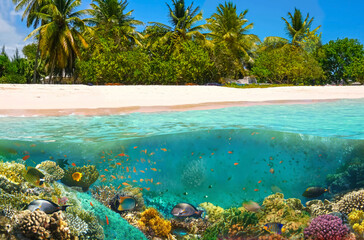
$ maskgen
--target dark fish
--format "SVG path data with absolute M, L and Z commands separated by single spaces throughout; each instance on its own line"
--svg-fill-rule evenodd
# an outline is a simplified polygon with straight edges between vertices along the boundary
M 275 233 L 280 234 L 284 232 L 285 232 L 285 228 L 283 228 L 283 224 L 275 222 L 271 223 L 269 223 L 264 225 L 263 229 L 269 232 L 270 233 Z
M 315 198 L 320 196 L 327 191 L 329 190 L 321 187 L 310 187 L 305 190 L 305 192 L 301 195 L 307 198 Z
M 173 216 L 180 217 L 200 217 L 202 218 L 203 211 L 199 210 L 198 210 L 193 206 L 191 204 L 185 203 L 179 203 L 172 209 L 171 213 Z
M 50 201 L 42 199 L 32 201 L 27 207 L 27 210 L 34 211 L 39 210 L 44 212 L 48 214 L 51 214 L 58 211 L 65 211 L 66 209 L 69 205 L 60 206 Z
M 24 176 L 24 179 L 33 185 L 39 187 L 44 187 L 44 179 L 45 175 L 39 170 L 33 167 L 28 167 Z
M 123 212 L 124 211 L 128 211 L 133 210 L 136 206 L 136 202 L 135 198 L 129 196 L 125 196 L 117 195 L 112 199 L 111 205 L 111 209 L 119 213 Z

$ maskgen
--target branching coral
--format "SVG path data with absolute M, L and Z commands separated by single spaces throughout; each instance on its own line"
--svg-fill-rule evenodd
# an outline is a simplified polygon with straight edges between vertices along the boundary
M 68 186 L 73 186 L 82 187 L 82 191 L 87 191 L 90 186 L 97 180 L 99 176 L 99 172 L 97 171 L 96 167 L 92 165 L 87 165 L 89 166 L 77 167 L 71 167 L 66 170 L 65 171 L 64 176 L 61 181 Z M 82 177 L 79 181 L 73 180 L 72 176 L 75 172 L 79 172 L 82 173 Z
M 209 221 L 212 223 L 216 222 L 221 219 L 224 212 L 224 209 L 218 206 L 212 205 L 214 204 L 207 202 L 203 202 L 205 203 L 201 203 L 199 206 L 206 210 L 207 217 L 208 221 Z
M 42 171 L 45 175 L 45 181 L 50 182 L 56 181 L 62 179 L 64 175 L 64 170 L 58 166 L 56 162 L 50 161 L 43 161 L 43 162 L 37 165 L 36 168 Z
M 66 216 L 66 221 L 69 227 L 71 233 L 75 236 L 79 236 L 84 235 L 87 233 L 88 229 L 88 224 L 80 218 L 77 216 L 67 213 Z
M 145 235 L 160 237 L 166 237 L 170 236 L 171 228 L 171 222 L 167 221 L 162 218 L 157 210 L 153 208 L 148 208 L 141 214 L 141 218 L 138 223 L 141 230 L 147 234 Z
M 341 219 L 338 217 L 330 215 L 322 215 L 313 219 L 308 227 L 304 230 L 304 234 L 306 238 L 318 240 L 342 240 L 346 238 L 346 237 L 349 233 L 349 229 L 343 224 Z
M 19 184 L 25 181 L 23 177 L 23 174 L 25 170 L 25 166 L 23 164 L 12 162 L 0 162 L 0 176 L 3 176 L 12 183 Z
M 285 235 L 292 237 L 299 235 L 303 232 L 304 227 L 308 224 L 310 218 L 308 214 L 304 209 L 303 205 L 301 204 L 300 200 L 296 199 L 284 199 L 284 195 L 281 193 L 276 193 L 265 198 L 262 205 L 262 210 L 258 214 L 259 222 L 262 226 L 268 223 L 274 222 L 278 222 L 283 224 L 286 230 Z
M 364 190 L 358 190 L 360 191 L 356 191 L 345 194 L 336 204 L 335 207 L 335 211 L 338 211 L 342 213 L 348 214 L 354 210 L 364 210 Z

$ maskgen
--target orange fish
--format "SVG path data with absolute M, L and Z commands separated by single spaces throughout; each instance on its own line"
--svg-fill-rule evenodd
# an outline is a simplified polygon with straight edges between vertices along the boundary
M 282 161 L 279 162 L 280 164 L 284 162 Z
M 101 156 L 102 159 L 106 157 L 105 156 Z
M 256 133 L 254 132 L 252 133 L 250 134 L 253 135 Z
M 229 155 L 230 154 L 234 153 L 232 151 L 228 151 Z
M 127 156 L 123 153 L 121 153 L 116 156 Z
M 140 182 L 143 182 L 144 180 L 145 179 L 140 179 Z
M 106 181 L 106 178 L 104 178 L 100 181 L 102 182 Z
M 35 144 L 31 144 L 30 147 L 35 147 L 37 145 Z
M 94 207 L 91 201 L 90 204 L 93 208 Z
M 136 172 L 136 168 L 134 166 L 133 168 L 133 172 L 135 173 Z
M 65 158 L 67 158 L 67 155 L 64 155 Z
M 162 183 L 160 182 L 155 183 L 158 185 L 159 185 Z
M 114 179 L 118 179 L 113 175 L 110 176 Z
M 120 176 L 121 179 L 124 179 L 124 176 Z
M 139 148 L 136 146 L 134 146 L 134 149 Z
M 143 150 L 140 151 L 143 152 L 146 154 L 147 154 L 147 149 Z
M 74 163 L 70 164 L 75 167 L 76 167 L 76 164 Z
M 275 138 L 276 137 L 272 137 L 271 140 L 274 140 Z
M 140 191 L 144 190 L 142 189 L 144 188 L 139 188 Z
M 157 171 L 157 169 L 155 168 L 150 168 L 152 169 L 150 170 Z
M 198 157 L 201 159 L 202 159 L 202 156 Z
M 211 153 L 211 155 L 214 155 L 214 153 Z
M 131 185 L 125 182 L 123 182 L 122 185 L 126 186 Z
M 107 226 L 108 224 L 109 226 L 109 220 L 107 216 L 108 215 L 105 215 L 106 219 Z
M 108 169 L 104 169 L 104 170 L 108 172 Z
M 255 192 L 256 190 L 256 192 L 260 190 L 258 189 L 254 189 Z
M 153 183 L 153 178 L 152 179 L 151 177 L 150 182 Z
M 317 155 L 320 157 L 323 155 L 321 154 Z
M 246 190 L 245 186 L 243 189 L 244 190 Z
M 115 164 L 120 166 L 121 164 L 122 163 L 117 163 Z
M 145 188 L 148 192 L 150 189 L 150 187 L 146 188 Z
M 211 172 L 214 172 L 214 169 L 211 169 Z
M 162 151 L 166 152 L 168 150 L 165 148 L 161 148 Z
M 263 180 L 259 180 L 258 183 L 261 183 L 262 181 Z
M 129 176 L 128 174 L 128 178 L 131 178 L 130 174 Z
M 234 165 L 238 165 L 240 163 L 234 163 Z
M 272 168 L 268 171 L 270 171 L 270 173 L 274 174 L 275 170 Z
M 104 175 L 99 176 L 102 178 L 103 178 L 106 176 Z
M 145 173 L 145 171 L 141 170 L 140 171 L 140 172 Z
M 117 188 L 118 190 L 121 186 L 121 183 Z
M 129 168 L 127 167 L 126 166 L 126 171 L 129 172 Z
M 269 157 L 270 160 L 273 160 L 273 157 Z
M 27 155 L 22 158 L 25 162 L 30 156 L 31 155 L 29 155 Z
M 135 180 L 133 180 L 133 182 L 138 182 Z

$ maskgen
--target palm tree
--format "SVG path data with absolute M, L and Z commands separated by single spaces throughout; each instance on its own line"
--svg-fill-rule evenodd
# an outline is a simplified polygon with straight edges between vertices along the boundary
M 27 18 L 27 27 L 33 26 L 35 29 L 39 25 L 40 19 L 35 13 L 40 11 L 41 8 L 48 3 L 49 3 L 50 0 L 13 0 L 13 3 L 17 5 L 16 6 L 15 10 L 17 11 L 21 11 L 24 7 L 25 8 L 24 12 L 22 16 L 22 20 L 24 20 L 24 18 Z M 36 83 L 38 73 L 37 70 L 39 54 L 40 50 L 39 45 L 40 38 L 38 38 L 38 47 L 35 60 L 33 78 L 33 83 Z
M 84 20 L 99 29 L 101 27 L 110 29 L 114 26 L 117 26 L 121 36 L 125 40 L 140 45 L 139 39 L 141 38 L 141 34 L 136 31 L 136 26 L 144 23 L 131 17 L 133 10 L 126 13 L 124 13 L 126 8 L 128 4 L 127 0 L 93 0 L 94 3 L 91 4 L 92 9 L 88 10 L 88 12 L 92 17 Z
M 196 25 L 197 22 L 203 20 L 202 12 L 199 7 L 194 8 L 193 2 L 187 8 L 184 0 L 172 0 L 172 6 L 167 3 L 166 4 L 169 10 L 169 21 L 171 22 L 171 26 L 156 22 L 148 22 L 152 25 L 147 27 L 146 32 L 146 36 L 148 40 L 148 46 L 159 44 L 168 44 L 168 52 L 174 51 L 178 50 L 180 46 L 184 41 L 191 40 L 205 40 L 205 36 L 200 32 L 204 29 L 204 25 Z M 164 36 L 159 38 L 162 34 Z
M 295 11 L 293 15 L 289 12 L 288 15 L 290 19 L 291 22 L 289 22 L 284 18 L 282 16 L 282 20 L 286 23 L 286 29 L 287 33 L 291 39 L 291 44 L 296 44 L 300 42 L 306 35 L 314 33 L 321 27 L 321 25 L 316 28 L 312 31 L 310 31 L 310 28 L 314 19 L 313 16 L 310 20 L 309 17 L 309 13 L 304 20 L 301 11 L 295 8 Z
M 309 20 L 309 13 L 304 20 L 301 11 L 295 8 L 294 14 L 289 12 L 288 14 L 290 22 L 286 19 L 282 17 L 282 19 L 285 23 L 285 27 L 288 35 L 290 39 L 286 39 L 281 37 L 269 37 L 265 38 L 263 43 L 261 46 L 261 51 L 268 49 L 279 48 L 288 45 L 293 45 L 298 47 L 303 48 L 308 45 L 312 45 L 312 42 L 317 45 L 321 45 L 320 44 L 321 35 L 316 33 L 321 26 L 321 25 L 311 31 L 310 28 L 314 19 L 313 17 Z
M 41 48 L 41 55 L 43 59 L 47 59 L 47 63 L 50 79 L 49 81 L 52 82 L 52 78 L 55 68 L 62 69 L 69 68 L 73 68 L 75 59 L 80 56 L 80 46 L 87 47 L 87 44 L 80 32 L 84 30 L 86 26 L 83 20 L 79 19 L 82 15 L 87 14 L 85 10 L 75 12 L 75 8 L 81 4 L 81 0 L 53 0 L 41 8 L 40 12 L 35 13 L 36 16 L 43 20 L 45 24 L 36 29 L 28 35 L 27 39 L 38 33 L 41 38 L 39 44 Z
M 245 19 L 248 9 L 238 14 L 236 7 L 232 2 L 225 2 L 225 4 L 219 4 L 217 8 L 217 12 L 212 15 L 207 21 L 206 27 L 211 31 L 208 35 L 214 45 L 218 55 L 219 53 L 230 55 L 234 57 L 230 63 L 226 63 L 225 68 L 233 65 L 243 73 L 244 71 L 244 67 L 248 62 L 252 61 L 252 55 L 257 46 L 257 43 L 260 42 L 259 38 L 253 34 L 248 34 L 248 31 L 253 28 L 253 23 L 247 24 L 249 20 Z

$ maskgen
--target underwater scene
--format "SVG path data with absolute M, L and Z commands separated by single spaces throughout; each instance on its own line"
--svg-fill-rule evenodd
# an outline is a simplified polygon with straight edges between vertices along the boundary
M 0 116 L 0 239 L 152 239 L 156 240 L 163 239 L 306 239 L 321 240 L 364 239 L 364 99 L 283 105 L 266 105 L 177 112 L 139 113 L 119 115 L 96 116 L 18 117 Z

